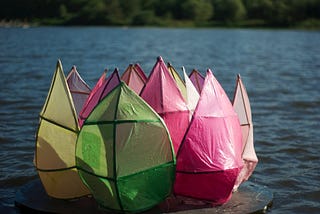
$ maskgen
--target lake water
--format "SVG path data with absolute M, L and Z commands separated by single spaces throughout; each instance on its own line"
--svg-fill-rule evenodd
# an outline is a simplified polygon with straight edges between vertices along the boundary
M 173 29 L 151 28 L 61 27 L 39 27 L 37 28 L 0 28 L 0 147 L 0 206 L 18 213 L 14 206 L 15 191 L 22 185 L 38 177 L 33 165 L 33 159 L 35 143 L 35 135 L 38 123 L 38 116 L 46 97 L 58 57 L 62 60 L 65 73 L 75 64 L 84 79 L 92 87 L 105 68 L 111 71 L 117 66 L 123 72 L 130 63 L 139 62 L 145 72 L 149 73 L 156 61 L 156 57 L 161 55 L 166 62 L 171 62 L 178 71 L 184 65 L 188 73 L 195 67 L 204 74 L 207 68 L 211 69 L 230 97 L 232 97 L 237 73 L 241 74 L 249 95 L 253 114 L 255 146 L 259 161 L 251 181 L 269 188 L 274 194 L 274 201 L 270 213 L 320 213 L 320 76 L 320 31 L 219 29 Z

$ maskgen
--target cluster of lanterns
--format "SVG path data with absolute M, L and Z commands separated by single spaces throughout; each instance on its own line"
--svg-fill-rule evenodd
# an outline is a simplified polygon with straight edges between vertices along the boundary
M 204 78 L 198 71 L 194 70 L 188 76 L 183 68 L 184 82 L 171 64 L 166 65 L 162 58 L 159 56 L 148 78 L 138 64 L 131 64 L 120 77 L 117 68 L 108 77 L 105 70 L 92 90 L 82 79 L 74 66 L 66 78 L 59 60 L 46 101 L 40 115 L 40 119 L 36 142 L 35 164 L 43 185 L 49 196 L 62 199 L 76 198 L 91 194 L 101 207 L 111 210 L 127 212 L 138 212 L 146 210 L 158 204 L 172 194 L 203 200 L 210 201 L 214 204 L 223 204 L 229 200 L 234 190 L 251 175 L 258 161 L 253 146 L 252 122 L 249 100 L 239 75 L 234 98 L 232 103 L 209 68 Z

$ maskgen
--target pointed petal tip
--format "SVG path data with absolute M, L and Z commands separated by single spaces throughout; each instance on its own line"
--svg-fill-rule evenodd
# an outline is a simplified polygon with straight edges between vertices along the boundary
M 58 59 L 57 62 L 57 66 L 61 66 L 62 68 L 62 63 L 60 59 Z
M 186 72 L 185 67 L 183 66 L 181 66 L 182 71 L 185 72 Z
M 193 69 L 190 74 L 190 76 L 193 75 L 198 75 L 202 77 L 203 77 L 201 73 L 198 69 L 194 68 Z M 210 69 L 209 68 L 209 70 L 210 70 Z
M 134 67 L 138 67 L 142 69 L 139 63 L 136 63 L 135 62 Z
M 157 59 L 159 61 L 163 61 L 163 58 L 160 56 L 158 56 Z
M 60 59 L 57 60 L 56 69 L 59 68 L 61 68 L 59 69 L 63 71 L 63 68 L 62 63 Z

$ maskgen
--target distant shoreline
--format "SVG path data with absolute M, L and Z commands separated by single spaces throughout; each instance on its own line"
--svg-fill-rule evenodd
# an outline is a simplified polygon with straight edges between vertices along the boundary
M 34 27 L 49 26 L 53 26 L 60 27 L 58 26 L 71 27 L 75 26 L 92 27 L 123 27 L 130 28 L 143 27 L 148 28 L 148 27 L 171 28 L 210 28 L 214 29 L 215 28 L 227 28 L 256 29 L 290 29 L 313 30 L 320 30 L 320 20 L 307 20 L 299 24 L 291 26 L 285 26 L 269 25 L 265 23 L 261 22 L 253 22 L 249 20 L 243 22 L 227 23 L 217 22 L 213 24 L 203 25 L 195 25 L 194 23 L 186 22 L 176 22 L 178 23 L 173 22 L 167 25 L 140 25 L 142 26 L 136 25 L 107 25 L 85 24 L 78 23 L 74 24 L 69 24 L 61 22 L 56 22 L 42 23 L 25 21 L 17 20 L 0 20 L 0 27 L 8 28 L 11 27 L 18 27 L 25 28 Z
M 33 26 L 38 26 L 33 23 L 26 22 L 18 20 L 8 20 L 10 21 L 4 20 L 0 20 L 0 27 L 18 27 L 27 28 Z

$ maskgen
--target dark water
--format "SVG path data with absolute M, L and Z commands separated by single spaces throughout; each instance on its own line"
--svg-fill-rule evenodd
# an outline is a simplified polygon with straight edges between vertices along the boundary
M 66 74 L 74 63 L 83 77 L 91 87 L 106 67 L 111 71 L 117 66 L 122 73 L 129 63 L 139 62 L 146 73 L 150 72 L 159 54 L 166 62 L 170 61 L 178 69 L 184 65 L 189 73 L 195 67 L 203 73 L 210 67 L 231 98 L 237 72 L 241 74 L 250 98 L 253 112 L 255 145 L 259 163 L 250 181 L 266 186 L 274 192 L 274 203 L 270 213 L 320 213 L 320 60 L 320 31 L 315 31 L 215 29 L 156 29 L 88 28 L 48 28 L 43 27 L 25 29 L 17 28 L 0 28 L 0 163 L 0 202 L 2 206 L 14 209 L 15 190 L 27 182 L 36 179 L 37 175 L 33 165 L 33 159 L 38 116 L 49 88 L 57 59 L 61 58 Z

